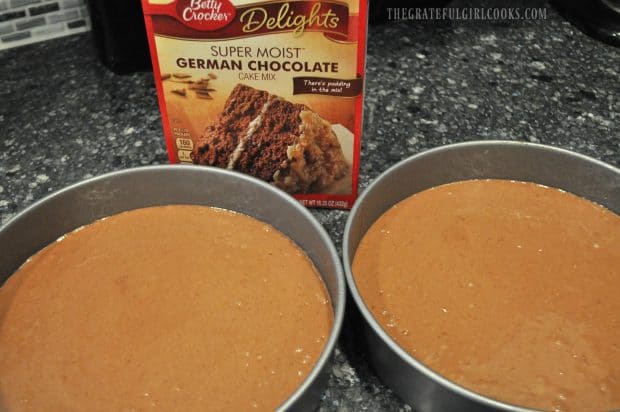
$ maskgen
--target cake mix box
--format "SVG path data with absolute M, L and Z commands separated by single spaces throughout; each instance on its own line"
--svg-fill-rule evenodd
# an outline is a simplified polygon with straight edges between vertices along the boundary
M 363 93 L 367 19 L 367 0 L 294 1 L 216 0 L 142 0 L 150 48 L 170 162 L 221 167 L 255 176 L 291 194 L 308 207 L 350 208 L 357 195 L 360 140 L 362 128 Z

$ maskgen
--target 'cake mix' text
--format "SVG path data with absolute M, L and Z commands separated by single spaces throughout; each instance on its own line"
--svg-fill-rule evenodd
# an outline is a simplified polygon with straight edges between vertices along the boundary
M 328 29 L 336 29 L 341 19 L 330 9 L 320 14 L 321 4 L 317 3 L 313 6 L 308 15 L 300 14 L 290 11 L 290 7 L 289 3 L 283 3 L 275 16 L 270 16 L 268 10 L 262 7 L 251 8 L 243 12 L 238 20 L 243 23 L 242 30 L 245 33 L 252 33 L 257 31 L 264 27 L 271 30 L 280 30 L 293 29 L 293 33 L 295 37 L 301 36 L 307 27 L 313 26 Z

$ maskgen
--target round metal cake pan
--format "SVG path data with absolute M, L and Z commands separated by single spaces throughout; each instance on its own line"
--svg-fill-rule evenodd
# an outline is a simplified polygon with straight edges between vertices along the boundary
M 345 229 L 343 241 L 343 260 L 349 289 L 358 312 L 363 344 L 369 361 L 377 375 L 402 399 L 420 412 L 451 411 L 527 411 L 528 409 L 500 402 L 473 392 L 441 376 L 407 353 L 385 332 L 366 306 L 353 277 L 351 266 L 358 244 L 371 225 L 393 205 L 415 193 L 438 185 L 461 180 L 495 178 L 533 182 L 562 189 L 600 204 L 615 212 L 620 214 L 620 170 L 602 162 L 573 152 L 544 145 L 502 141 L 482 141 L 449 145 L 426 151 L 402 161 L 381 174 L 363 193 L 350 213 Z
M 125 211 L 144 207 L 175 204 L 206 205 L 235 211 L 248 215 L 273 226 L 293 240 L 308 256 L 317 268 L 328 291 L 334 312 L 334 322 L 325 347 L 317 363 L 305 380 L 291 396 L 280 406 L 279 410 L 314 410 L 326 385 L 330 361 L 343 323 L 346 289 L 341 263 L 336 250 L 327 233 L 310 212 L 289 195 L 257 179 L 222 169 L 194 166 L 168 165 L 137 168 L 110 173 L 69 186 L 37 202 L 17 215 L 0 229 L 0 285 L 32 255 L 64 234 L 98 219 Z

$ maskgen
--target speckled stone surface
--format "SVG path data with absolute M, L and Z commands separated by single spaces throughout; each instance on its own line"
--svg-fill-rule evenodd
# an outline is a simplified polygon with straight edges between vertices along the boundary
M 383 170 L 402 159 L 429 148 L 455 142 L 482 139 L 505 139 L 544 143 L 576 151 L 620 166 L 620 51 L 584 36 L 549 8 L 547 21 L 463 22 L 392 22 L 370 28 L 367 67 L 367 96 L 365 102 L 365 131 L 362 149 L 360 180 L 362 189 Z M 51 192 L 88 177 L 123 168 L 167 162 L 152 74 L 144 72 L 124 77 L 112 74 L 99 64 L 86 34 L 0 52 L 0 220 L 3 224 L 18 211 Z M 410 411 L 411 407 L 403 404 L 372 374 L 358 349 L 357 338 L 348 327 L 341 341 L 320 411 Z M 323 223 L 339 249 L 347 212 L 317 210 L 312 213 Z

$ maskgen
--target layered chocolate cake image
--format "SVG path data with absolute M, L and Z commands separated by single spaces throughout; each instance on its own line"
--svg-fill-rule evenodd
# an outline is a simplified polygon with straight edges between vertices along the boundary
M 245 173 L 269 182 L 291 194 L 319 192 L 344 176 L 349 168 L 337 137 L 333 131 L 331 124 L 305 105 L 292 103 L 276 95 L 241 84 L 237 84 L 228 97 L 222 112 L 214 123 L 207 126 L 191 153 L 191 160 L 196 164 L 220 167 Z

